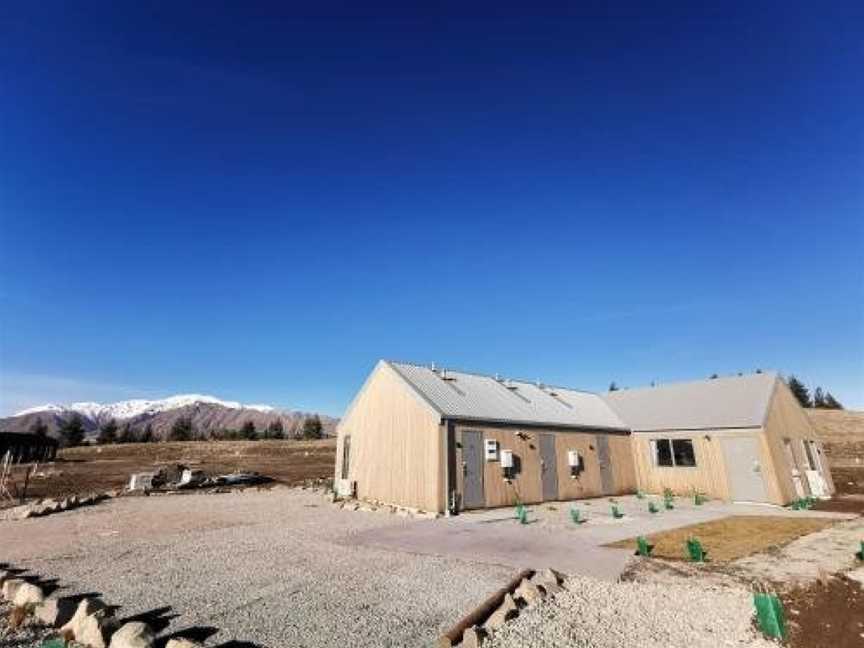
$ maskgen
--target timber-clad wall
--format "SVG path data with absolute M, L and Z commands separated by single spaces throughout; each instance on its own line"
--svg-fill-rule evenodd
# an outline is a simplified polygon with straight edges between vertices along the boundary
M 335 475 L 337 479 L 341 477 L 344 437 L 350 435 L 349 479 L 356 481 L 358 498 L 441 512 L 445 510 L 443 478 L 445 462 L 444 451 L 444 435 L 439 425 L 439 416 L 388 366 L 380 363 L 357 397 L 338 429 L 337 456 Z
M 801 476 L 805 491 L 809 493 L 809 486 L 804 475 L 807 465 L 805 454 L 801 441 L 806 440 L 815 441 L 818 449 L 819 460 L 822 466 L 822 476 L 833 494 L 834 486 L 827 457 L 822 443 L 819 439 L 812 422 L 784 381 L 778 380 L 765 424 L 766 441 L 778 471 L 777 487 L 779 503 L 790 503 L 797 497 L 792 479 L 793 466 L 789 466 L 784 447 L 783 439 L 790 439 L 795 462 Z
M 538 503 L 542 501 L 542 483 L 540 457 L 540 434 L 553 434 L 555 438 L 558 492 L 558 500 L 565 500 L 603 496 L 597 450 L 597 434 L 605 434 L 609 440 L 610 458 L 615 487 L 609 495 L 635 492 L 636 479 L 630 445 L 629 434 L 594 431 L 581 431 L 527 427 L 459 423 L 456 427 L 456 466 L 462 466 L 461 435 L 463 430 L 480 431 L 484 439 L 496 439 L 500 450 L 512 450 L 519 463 L 519 469 L 509 484 L 504 478 L 500 461 L 484 461 L 483 478 L 486 507 L 511 506 L 520 501 L 527 503 Z M 567 450 L 577 450 L 583 458 L 584 469 L 577 478 L 572 478 L 567 461 Z M 456 486 L 458 493 L 463 493 L 463 473 L 457 469 Z

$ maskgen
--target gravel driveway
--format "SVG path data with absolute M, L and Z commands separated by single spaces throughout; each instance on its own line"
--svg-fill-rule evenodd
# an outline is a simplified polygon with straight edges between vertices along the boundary
M 57 578 L 72 591 L 101 592 L 108 603 L 122 605 L 121 617 L 161 609 L 172 619 L 166 633 L 196 627 L 203 635 L 218 630 L 208 641 L 209 646 L 236 640 L 272 647 L 365 647 L 429 645 L 438 635 L 513 575 L 511 568 L 477 564 L 444 557 L 421 556 L 351 545 L 351 536 L 381 526 L 431 524 L 381 513 L 343 512 L 332 507 L 321 494 L 279 488 L 269 492 L 247 491 L 243 494 L 169 496 L 118 499 L 95 506 L 37 519 L 0 523 L 0 562 L 6 561 L 47 578 Z

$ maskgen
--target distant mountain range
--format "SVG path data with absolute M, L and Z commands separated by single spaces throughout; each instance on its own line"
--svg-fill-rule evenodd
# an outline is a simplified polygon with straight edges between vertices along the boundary
M 113 418 L 121 428 L 127 426 L 135 433 L 140 433 L 149 425 L 156 438 L 165 438 L 173 425 L 180 418 L 189 418 L 197 436 L 211 437 L 224 430 L 239 430 L 248 420 L 254 424 L 259 433 L 276 421 L 281 421 L 286 437 L 299 436 L 304 420 L 315 413 L 282 410 L 266 405 L 255 404 L 245 405 L 238 402 L 221 400 L 211 396 L 195 394 L 173 396 L 158 400 L 135 399 L 108 404 L 88 402 L 73 403 L 67 406 L 48 404 L 23 410 L 12 416 L 0 419 L 0 431 L 27 432 L 39 419 L 46 424 L 50 435 L 55 436 L 60 425 L 76 413 L 80 416 L 88 436 L 95 436 L 100 426 Z M 338 419 L 319 414 L 325 435 L 334 435 Z

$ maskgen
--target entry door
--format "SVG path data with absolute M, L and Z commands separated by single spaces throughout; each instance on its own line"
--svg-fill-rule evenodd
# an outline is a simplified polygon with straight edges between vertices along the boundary
M 555 442 L 555 435 L 551 434 L 540 434 L 540 461 L 542 485 L 542 497 L 543 501 L 553 501 L 558 499 L 558 478 Z
M 462 431 L 463 486 L 463 496 L 462 506 L 465 509 L 485 507 L 485 501 L 483 483 L 483 474 L 484 462 L 482 433 L 478 431 Z
M 597 454 L 601 479 L 601 486 L 603 495 L 613 495 L 615 488 L 608 439 L 607 435 L 598 435 L 596 438 Z
M 790 439 L 784 439 L 784 450 L 792 479 L 794 489 L 798 498 L 802 498 L 806 495 L 801 476 L 794 454 Z
M 759 444 L 758 439 L 750 437 L 721 439 L 725 459 L 731 499 L 735 501 L 766 502 L 767 498 L 759 451 Z

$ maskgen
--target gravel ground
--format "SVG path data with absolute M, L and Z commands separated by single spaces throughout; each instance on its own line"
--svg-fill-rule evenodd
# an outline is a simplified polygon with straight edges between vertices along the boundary
M 0 601 L 0 645 L 4 648 L 30 648 L 41 645 L 53 632 L 49 629 L 36 624 L 28 617 L 23 626 L 13 629 L 8 625 L 8 616 L 12 608 L 8 603 Z
M 856 562 L 854 554 L 859 548 L 861 539 L 864 538 L 864 518 L 858 518 L 800 538 L 790 543 L 778 551 L 766 552 L 743 558 L 732 563 L 733 570 L 743 576 L 779 583 L 794 583 L 805 584 L 816 579 L 823 573 L 829 574 L 848 570 L 855 566 Z
M 166 633 L 193 628 L 204 634 L 218 630 L 207 643 L 214 646 L 236 640 L 272 647 L 368 647 L 429 645 L 439 634 L 514 575 L 512 569 L 437 557 L 419 556 L 351 545 L 351 537 L 359 531 L 386 525 L 431 524 L 382 513 L 338 511 L 319 493 L 280 488 L 269 492 L 247 491 L 243 494 L 172 496 L 118 499 L 95 506 L 37 519 L 0 523 L 0 559 L 46 578 L 56 578 L 71 591 L 101 592 L 106 602 L 123 606 L 118 613 L 121 617 L 159 610 L 172 619 Z
M 565 590 L 553 598 L 523 610 L 518 617 L 493 634 L 486 648 L 562 647 L 583 648 L 666 648 L 675 647 L 698 648 L 717 648 L 721 646 L 750 646 L 767 648 L 776 645 L 756 635 L 752 628 L 752 600 L 749 591 L 740 588 L 676 584 L 613 583 L 575 576 L 565 581 Z

